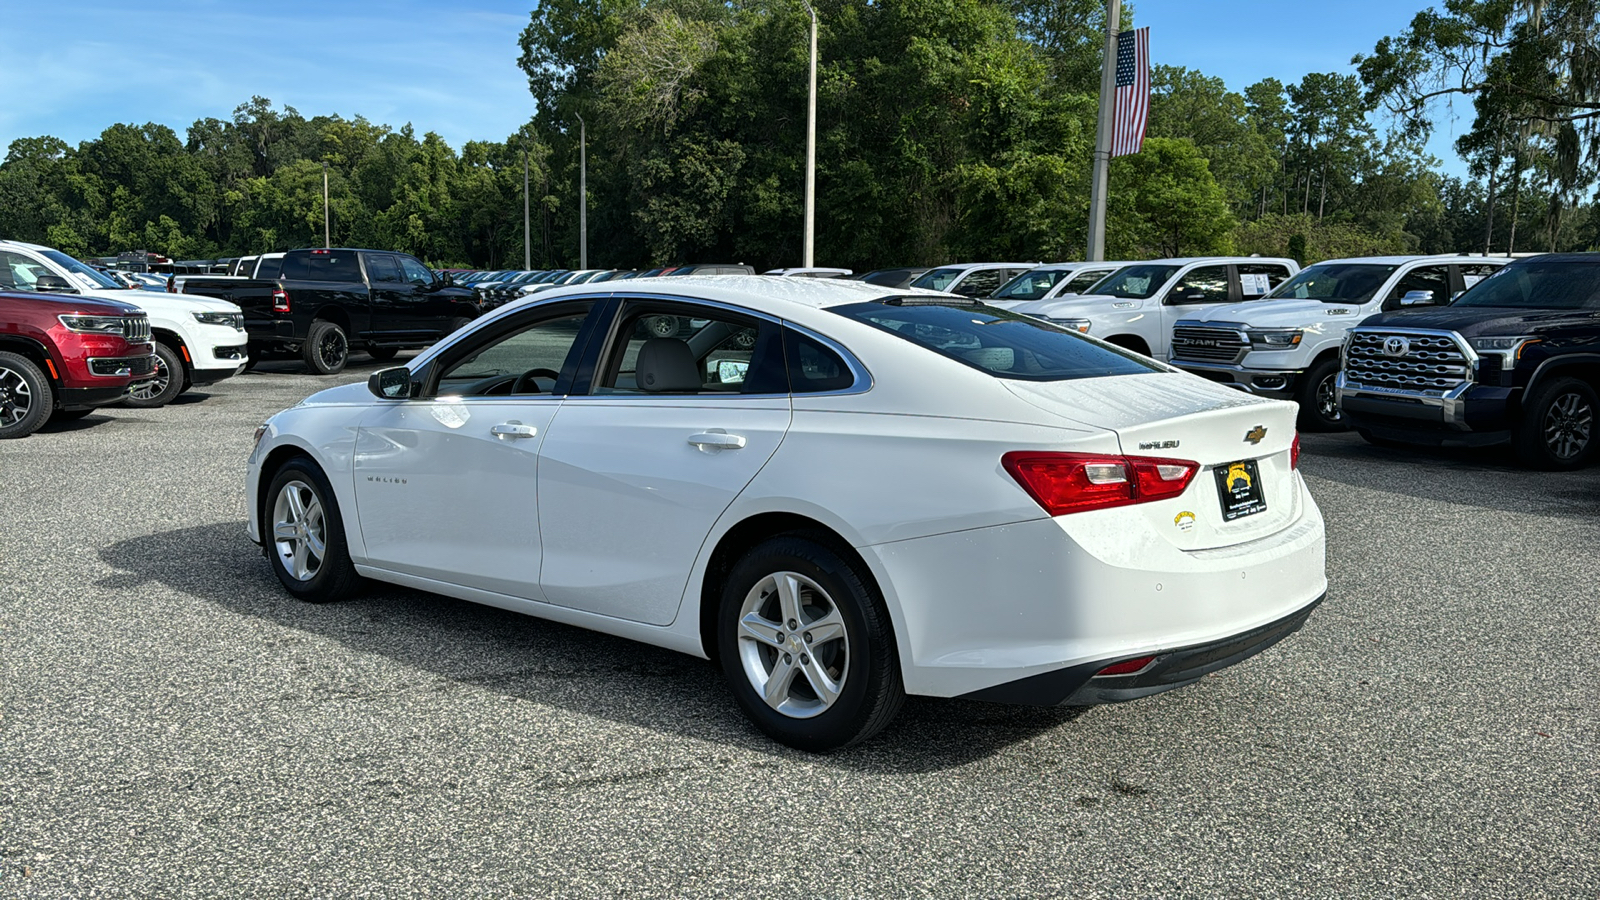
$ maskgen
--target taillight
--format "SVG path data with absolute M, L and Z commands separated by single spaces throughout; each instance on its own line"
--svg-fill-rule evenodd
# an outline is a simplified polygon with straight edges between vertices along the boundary
M 1299 463 L 1301 452 L 1301 440 L 1300 435 L 1296 432 L 1293 439 L 1291 447 L 1291 469 L 1297 469 Z
M 1050 516 L 1161 500 L 1181 495 L 1200 468 L 1197 462 L 1171 459 L 1076 453 L 1015 451 L 1002 456 L 1002 466 Z
M 272 293 L 273 312 L 290 312 L 290 298 L 286 291 L 281 288 L 277 288 Z

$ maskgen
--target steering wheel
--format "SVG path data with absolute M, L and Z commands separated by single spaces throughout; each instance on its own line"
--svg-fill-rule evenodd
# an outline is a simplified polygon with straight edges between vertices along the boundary
M 518 376 L 511 389 L 511 394 L 536 393 L 541 393 L 542 390 L 534 379 L 538 376 L 548 377 L 553 381 L 560 379 L 559 373 L 551 369 L 539 367 L 528 370 Z

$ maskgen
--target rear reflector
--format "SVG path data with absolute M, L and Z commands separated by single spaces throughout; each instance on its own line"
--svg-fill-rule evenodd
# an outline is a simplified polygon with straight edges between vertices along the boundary
M 1145 669 L 1154 660 L 1156 656 L 1144 656 L 1127 660 L 1110 665 L 1098 671 L 1093 677 L 1098 677 L 1133 674 Z
M 1002 456 L 1002 466 L 1050 516 L 1161 500 L 1181 495 L 1200 468 L 1199 463 L 1181 460 L 1094 454 L 1014 451 Z

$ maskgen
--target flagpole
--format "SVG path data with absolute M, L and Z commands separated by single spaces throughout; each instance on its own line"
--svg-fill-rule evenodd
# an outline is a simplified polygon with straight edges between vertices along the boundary
M 1105 259 L 1105 228 L 1109 161 L 1111 156 L 1120 10 L 1120 0 L 1107 0 L 1106 33 L 1097 127 L 1096 145 L 1094 149 L 1088 231 L 1087 261 L 1099 261 Z

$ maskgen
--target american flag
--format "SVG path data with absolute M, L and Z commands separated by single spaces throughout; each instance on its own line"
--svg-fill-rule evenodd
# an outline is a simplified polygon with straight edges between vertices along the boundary
M 1141 151 L 1149 110 L 1150 80 L 1149 51 L 1149 27 L 1121 32 L 1118 36 L 1115 91 L 1111 153 L 1112 157 L 1135 154 Z

